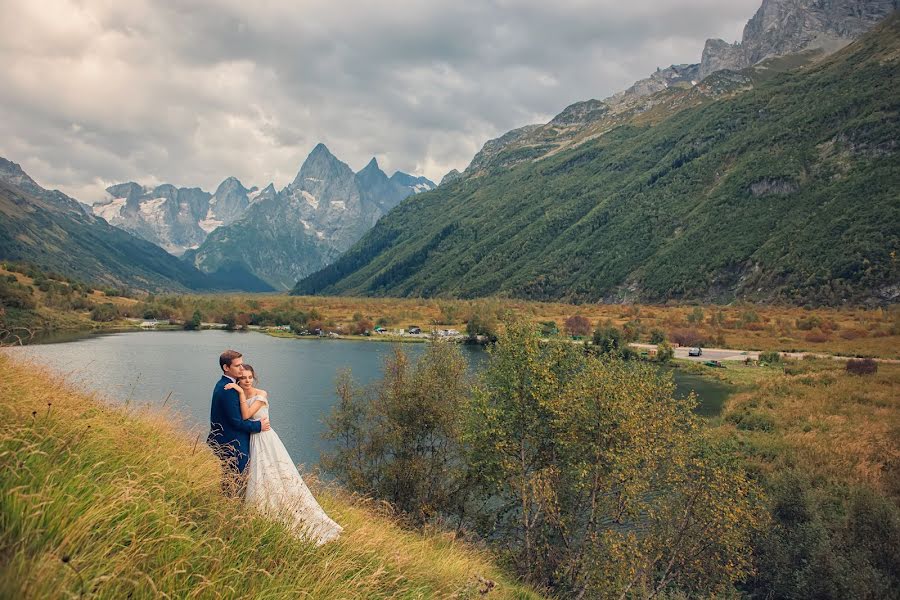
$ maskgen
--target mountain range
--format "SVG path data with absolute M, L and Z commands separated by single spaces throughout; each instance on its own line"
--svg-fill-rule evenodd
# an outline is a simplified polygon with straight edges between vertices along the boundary
M 709 41 L 700 64 L 672 66 L 604 101 L 592 100 L 573 104 L 548 123 L 517 129 L 487 143 L 462 174 L 448 174 L 437 190 L 401 203 L 336 262 L 299 282 L 293 293 L 475 297 L 494 294 L 575 301 L 752 300 L 823 304 L 851 302 L 890 303 L 900 297 L 897 253 L 900 248 L 900 172 L 897 168 L 900 104 L 900 19 L 895 12 L 857 42 L 847 44 L 897 7 L 895 2 L 859 1 L 765 0 L 727 61 Z
M 301 278 L 329 264 L 361 237 L 384 215 L 406 197 L 436 188 L 435 184 L 425 178 L 397 172 L 389 178 L 380 168 L 374 158 L 357 174 L 345 163 L 336 158 L 324 144 L 318 144 L 304 162 L 294 180 L 278 193 L 270 186 L 256 197 L 239 219 L 215 229 L 198 248 L 187 251 L 183 257 L 204 272 L 213 273 L 224 268 L 250 272 L 276 289 L 289 289 Z
M 93 213 L 116 225 L 160 246 L 174 255 L 181 255 L 189 248 L 196 247 L 204 241 L 209 232 L 224 224 L 228 224 L 238 219 L 262 192 L 255 187 L 247 189 L 233 176 L 222 181 L 213 195 L 198 188 L 178 188 L 168 183 L 151 188 L 132 182 L 113 185 L 106 189 L 108 196 L 92 206 Z
M 43 188 L 24 172 L 18 164 L 0 157 L 0 259 L 33 263 L 43 268 L 96 284 L 152 291 L 225 290 L 234 289 L 255 290 L 265 285 L 246 272 L 239 278 L 220 279 L 200 272 L 192 266 L 177 259 L 156 245 L 109 224 L 104 219 L 94 216 L 86 206 L 58 191 Z M 231 283 L 232 279 L 241 285 Z

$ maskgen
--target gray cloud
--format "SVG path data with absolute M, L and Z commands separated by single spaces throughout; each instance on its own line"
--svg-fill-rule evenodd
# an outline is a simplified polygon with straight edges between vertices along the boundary
M 436 179 L 451 168 L 463 168 L 485 141 L 519 125 L 546 121 L 573 101 L 608 96 L 663 65 L 698 61 L 706 37 L 736 39 L 761 0 L 593 0 L 445 0 L 374 3 L 363 0 L 167 1 L 43 0 L 39 3 L 0 0 L 0 13 L 7 24 L 0 49 L 0 155 L 20 163 L 39 182 L 89 202 L 99 199 L 105 186 L 118 181 L 167 182 L 213 189 L 225 176 L 236 175 L 247 185 L 287 184 L 307 154 L 319 140 L 357 170 L 374 155 L 387 172 L 398 169 Z

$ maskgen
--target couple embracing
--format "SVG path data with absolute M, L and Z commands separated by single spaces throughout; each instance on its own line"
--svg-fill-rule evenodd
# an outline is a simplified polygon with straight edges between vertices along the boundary
M 244 362 L 241 353 L 227 349 L 219 358 L 222 376 L 213 390 L 210 418 L 211 429 L 207 442 L 225 465 L 226 472 L 245 485 L 245 503 L 267 515 L 283 521 L 296 535 L 320 545 L 338 537 L 343 528 L 328 517 L 310 492 L 280 439 L 269 423 L 269 400 L 266 392 L 255 387 L 257 380 L 255 369 Z

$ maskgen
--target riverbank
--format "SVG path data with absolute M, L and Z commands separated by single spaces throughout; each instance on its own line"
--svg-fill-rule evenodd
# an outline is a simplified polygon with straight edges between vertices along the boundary
M 436 597 L 474 598 L 493 581 L 492 598 L 538 598 L 534 593 L 509 581 L 483 552 L 439 533 L 420 534 L 403 530 L 365 502 L 355 501 L 336 489 L 317 489 L 317 494 L 326 510 L 346 528 L 343 538 L 318 550 L 295 539 L 277 524 L 245 513 L 239 503 L 222 497 L 219 487 L 219 465 L 202 441 L 203 432 L 182 432 L 171 424 L 169 415 L 108 405 L 91 396 L 72 392 L 69 382 L 0 353 L 0 366 L 6 375 L 0 382 L 0 402 L 6 423 L 0 435 L 0 468 L 2 472 L 0 589 L 1 597 L 34 597 L 87 596 L 103 598 L 183 596 L 226 597 L 403 598 Z

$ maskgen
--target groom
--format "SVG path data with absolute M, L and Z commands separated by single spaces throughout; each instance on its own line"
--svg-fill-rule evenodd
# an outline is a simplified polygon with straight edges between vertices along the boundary
M 242 355 L 234 350 L 227 350 L 220 355 L 219 362 L 223 375 L 215 385 L 212 396 L 210 418 L 211 430 L 206 442 L 212 447 L 214 452 L 226 465 L 226 474 L 229 470 L 238 476 L 242 473 L 249 459 L 250 443 L 250 434 L 270 430 L 269 419 L 264 417 L 261 421 L 242 419 L 239 403 L 239 393 L 235 390 L 226 390 L 225 386 L 231 383 L 237 383 L 238 378 L 243 376 L 244 372 Z

